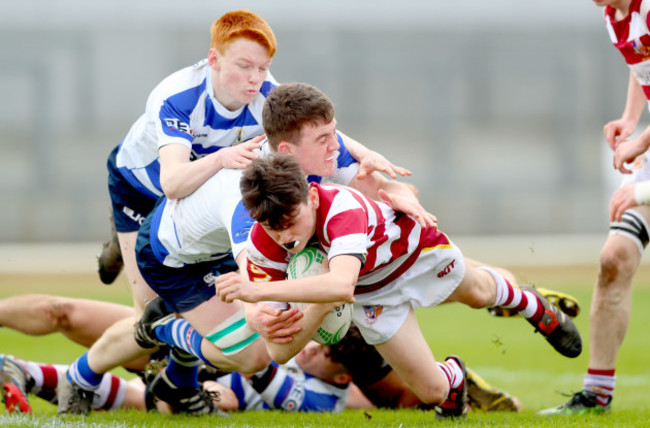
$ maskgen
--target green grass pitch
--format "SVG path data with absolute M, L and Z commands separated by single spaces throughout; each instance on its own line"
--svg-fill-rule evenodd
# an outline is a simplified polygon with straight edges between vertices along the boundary
M 579 390 L 588 361 L 588 320 L 591 292 L 596 275 L 596 266 L 513 268 L 521 283 L 531 283 L 544 287 L 562 290 L 577 297 L 582 305 L 582 312 L 575 321 L 582 334 L 585 348 L 582 355 L 574 360 L 562 357 L 521 318 L 504 319 L 492 317 L 484 310 L 473 310 L 461 305 L 448 305 L 417 310 L 421 328 L 438 360 L 451 353 L 462 356 L 469 365 L 491 383 L 504 389 L 520 399 L 524 407 L 519 414 L 470 412 L 463 426 L 529 426 L 533 427 L 634 426 L 650 426 L 650 400 L 648 396 L 650 342 L 646 328 L 650 322 L 650 267 L 642 266 L 635 284 L 631 320 L 627 336 L 619 356 L 613 412 L 610 416 L 595 416 L 580 418 L 542 418 L 534 416 L 535 411 L 566 402 L 566 395 Z M 31 416 L 12 416 L 0 411 L 0 426 L 51 427 L 80 426 L 114 427 L 275 426 L 415 426 L 437 424 L 432 413 L 407 410 L 392 411 L 382 410 L 349 410 L 337 415 L 327 414 L 290 414 L 279 412 L 250 412 L 234 414 L 230 418 L 171 416 L 131 411 L 97 412 L 87 417 L 57 418 L 55 406 L 33 397 L 31 401 L 35 413 Z M 46 275 L 16 275 L 0 274 L 0 298 L 19 293 L 37 292 L 108 300 L 128 304 L 131 300 L 126 281 L 122 275 L 113 286 L 103 286 L 94 274 Z M 69 363 L 83 351 L 82 347 L 73 344 L 59 334 L 35 338 L 0 328 L 0 352 L 38 361 Z M 131 377 L 124 370 L 119 369 L 114 372 L 120 376 Z M 453 422 L 442 422 L 443 427 Z

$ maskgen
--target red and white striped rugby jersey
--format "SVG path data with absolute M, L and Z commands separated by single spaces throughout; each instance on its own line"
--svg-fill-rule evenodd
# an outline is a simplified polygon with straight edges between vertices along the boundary
M 618 21 L 615 20 L 615 9 L 610 6 L 604 7 L 604 13 L 607 29 L 611 40 L 615 47 L 620 51 L 628 65 L 643 88 L 647 98 L 650 99 L 650 54 L 650 32 L 648 28 L 647 14 L 648 10 L 647 5 L 642 8 L 642 0 L 632 0 L 626 17 Z
M 417 259 L 423 248 L 450 248 L 451 244 L 447 237 L 435 227 L 424 229 L 410 216 L 393 210 L 384 203 L 371 200 L 356 190 L 346 187 L 332 184 L 322 185 L 310 183 L 318 189 L 320 203 L 317 212 L 317 220 L 316 233 L 320 248 L 328 254 L 328 259 L 344 254 L 361 256 L 364 261 L 359 277 L 355 294 L 361 294 L 375 290 L 391 282 L 407 270 Z M 251 231 L 248 247 L 248 273 L 251 280 L 260 282 L 281 280 L 285 279 L 285 274 L 291 254 L 273 240 L 257 222 Z

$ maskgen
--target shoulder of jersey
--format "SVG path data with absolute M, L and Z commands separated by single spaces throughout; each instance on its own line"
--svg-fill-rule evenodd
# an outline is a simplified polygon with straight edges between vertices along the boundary
M 208 59 L 206 58 L 204 58 L 193 65 L 191 66 L 192 70 L 198 70 L 203 68 L 208 65 Z

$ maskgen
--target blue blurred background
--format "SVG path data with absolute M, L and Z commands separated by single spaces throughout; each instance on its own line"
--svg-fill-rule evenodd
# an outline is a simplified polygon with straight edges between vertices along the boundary
M 611 156 L 602 136 L 603 124 L 620 116 L 624 106 L 628 72 L 620 54 L 611 46 L 599 8 L 588 1 L 525 2 L 512 0 L 445 2 L 425 0 L 382 1 L 178 1 L 158 0 L 94 2 L 82 1 L 1 0 L 0 5 L 0 210 L 0 242 L 98 242 L 108 237 L 108 199 L 105 163 L 110 150 L 120 142 L 134 120 L 142 113 L 148 93 L 166 76 L 207 56 L 210 24 L 227 10 L 245 8 L 259 13 L 274 28 L 279 46 L 270 71 L 279 82 L 302 81 L 316 85 L 335 101 L 339 129 L 414 172 L 407 180 L 418 187 L 423 204 L 438 216 L 442 228 L 453 235 L 605 234 L 607 227 L 607 202 L 619 179 L 610 169 Z

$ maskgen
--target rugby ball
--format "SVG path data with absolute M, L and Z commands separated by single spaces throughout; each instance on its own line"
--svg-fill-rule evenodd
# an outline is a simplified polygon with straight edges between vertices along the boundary
M 338 343 L 346 334 L 350 326 L 352 319 L 352 309 L 353 305 L 349 302 L 342 305 L 335 307 L 324 319 L 312 339 L 317 342 L 324 345 L 332 345 Z M 327 254 L 313 245 L 292 256 L 287 269 L 287 279 L 294 279 L 302 277 L 320 274 L 327 271 Z M 304 310 L 309 304 L 307 303 L 291 302 L 289 306 Z

